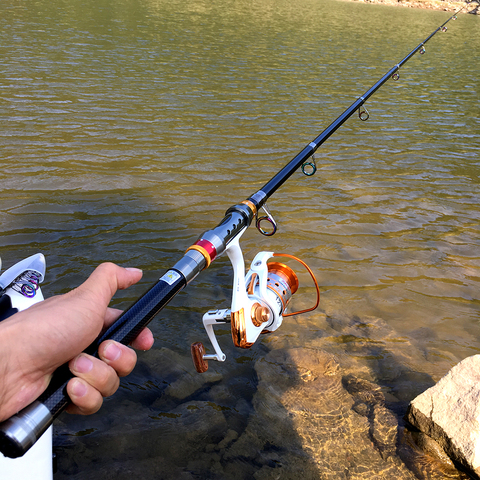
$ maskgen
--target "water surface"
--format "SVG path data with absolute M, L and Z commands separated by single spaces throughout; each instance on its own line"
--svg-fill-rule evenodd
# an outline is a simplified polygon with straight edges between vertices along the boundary
M 144 269 L 142 283 L 118 295 L 116 303 L 125 307 L 177 261 L 202 232 L 216 225 L 228 207 L 251 195 L 394 65 L 448 18 L 448 13 L 329 1 L 192 1 L 162 0 L 24 1 L 3 0 L 0 10 L 2 64 L 0 151 L 1 164 L 0 243 L 4 268 L 37 251 L 45 253 L 48 271 L 43 290 L 46 296 L 63 293 L 79 284 L 103 260 Z M 268 411 L 289 417 L 294 401 L 284 401 L 281 411 L 264 403 L 270 380 L 261 363 L 268 356 L 272 365 L 282 364 L 274 352 L 302 348 L 334 354 L 344 379 L 352 374 L 379 387 L 400 426 L 407 403 L 465 357 L 480 353 L 480 270 L 478 206 L 480 128 L 479 117 L 478 17 L 462 15 L 428 43 L 426 55 L 417 55 L 402 68 L 399 82 L 390 81 L 368 101 L 369 122 L 353 117 L 317 151 L 318 172 L 313 178 L 296 173 L 268 202 L 280 230 L 270 239 L 249 228 L 241 243 L 248 263 L 260 249 L 295 254 L 312 267 L 323 290 L 318 312 L 287 320 L 280 330 L 243 352 L 232 348 L 229 331 L 218 332 L 228 362 L 210 365 L 209 373 L 200 378 L 191 366 L 189 348 L 191 341 L 208 341 L 200 321 L 205 310 L 229 307 L 231 271 L 227 257 L 221 258 L 173 301 L 152 325 L 157 342 L 153 351 L 140 354 L 139 366 L 96 416 L 81 419 L 63 415 L 56 428 L 56 443 L 60 445 L 58 478 L 112 478 L 132 473 L 147 478 L 291 478 L 271 455 L 286 446 L 273 442 L 249 453 L 245 438 L 270 423 Z M 364 451 L 322 465 L 315 455 L 330 441 L 328 432 L 285 421 L 283 433 L 309 459 L 304 469 L 314 478 L 371 478 L 383 469 Z M 400 435 L 395 457 L 416 478 L 446 478 L 441 466 L 404 451 Z M 307 275 L 299 271 L 301 288 L 291 307 L 304 309 L 314 302 L 314 292 Z M 318 412 L 328 424 L 326 403 L 319 397 Z M 213 433 L 201 421 L 215 411 Z M 355 417 L 349 417 L 343 432 L 356 432 Z M 347 445 L 333 443 L 327 451 L 347 452 Z

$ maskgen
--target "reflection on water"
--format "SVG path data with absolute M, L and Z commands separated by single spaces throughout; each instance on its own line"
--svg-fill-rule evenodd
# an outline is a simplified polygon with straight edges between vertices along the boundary
M 228 357 L 226 364 L 214 364 L 204 376 L 195 374 L 189 356 L 190 342 L 207 339 L 200 318 L 210 308 L 227 307 L 231 292 L 231 266 L 223 257 L 171 303 L 152 326 L 157 340 L 155 350 L 141 355 L 138 367 L 98 415 L 82 419 L 62 415 L 56 429 L 56 443 L 60 445 L 58 478 L 121 478 L 141 472 L 143 478 L 371 478 L 463 478 L 460 473 L 420 452 L 404 429 L 402 419 L 407 403 L 463 358 L 479 352 L 479 296 L 480 262 L 478 232 L 479 67 L 472 54 L 479 48 L 478 17 L 461 15 L 445 34 L 438 34 L 427 46 L 427 53 L 403 66 L 399 82 L 389 82 L 368 101 L 370 120 L 363 123 L 352 117 L 317 153 L 318 171 L 313 178 L 295 174 L 268 203 L 281 228 L 275 237 L 263 238 L 251 228 L 241 241 L 248 261 L 261 249 L 294 254 L 310 264 L 323 288 L 318 312 L 288 319 L 274 335 L 264 337 L 250 350 L 234 350 L 228 330 L 219 330 L 219 340 Z M 360 95 L 449 16 L 444 13 L 319 0 L 283 1 L 84 1 L 4 0 L 1 9 L 2 72 L 1 185 L 1 254 L 5 267 L 39 250 L 45 254 L 48 268 L 45 294 L 59 294 L 79 284 L 100 261 L 112 261 L 145 269 L 143 283 L 118 296 L 117 303 L 125 307 L 174 262 L 201 232 L 217 224 L 228 207 L 255 192 Z M 292 302 L 294 310 L 311 306 L 315 294 L 307 275 L 300 274 L 301 289 Z

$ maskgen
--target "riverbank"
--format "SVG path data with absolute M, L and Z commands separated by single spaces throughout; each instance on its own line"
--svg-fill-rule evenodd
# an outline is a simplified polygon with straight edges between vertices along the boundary
M 441 10 L 454 12 L 469 4 L 467 2 L 463 2 L 443 0 L 348 0 L 351 1 L 355 1 L 367 3 L 383 4 L 392 6 L 396 6 L 414 8 L 419 8 L 435 10 Z M 462 13 L 480 14 L 480 10 L 477 3 L 476 8 L 471 7 L 464 10 Z

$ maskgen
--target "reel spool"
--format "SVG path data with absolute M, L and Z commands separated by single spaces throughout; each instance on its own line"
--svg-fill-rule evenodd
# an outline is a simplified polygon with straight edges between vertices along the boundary
M 276 330 L 281 324 L 281 320 L 293 295 L 298 290 L 299 284 L 298 278 L 292 268 L 280 262 L 270 262 L 266 264 L 267 270 L 266 286 L 267 290 L 264 291 L 260 282 L 260 276 L 255 273 L 251 274 L 248 284 L 247 293 L 249 297 L 259 300 L 253 304 L 251 313 L 252 323 L 257 327 L 263 325 L 263 331 L 260 333 L 267 333 Z M 243 347 L 236 342 L 234 337 L 234 344 L 238 347 Z M 247 274 L 246 281 L 248 281 L 249 275 Z
M 215 336 L 213 326 L 230 323 L 233 342 L 236 347 L 243 348 L 250 348 L 261 334 L 273 332 L 281 326 L 284 317 L 304 313 L 316 309 L 319 303 L 320 294 L 318 284 L 312 271 L 305 263 L 296 257 L 286 254 L 278 254 L 271 252 L 260 252 L 254 259 L 248 273 L 243 277 L 244 263 L 239 244 L 233 246 L 227 252 L 234 268 L 234 285 L 231 309 L 213 310 L 207 312 L 203 317 L 204 326 L 216 354 L 207 354 L 204 345 L 200 342 L 192 343 L 191 348 L 192 358 L 197 372 L 202 373 L 208 369 L 208 360 L 225 361 L 227 357 L 222 351 Z M 272 256 L 279 256 L 291 258 L 301 263 L 311 275 L 317 291 L 317 302 L 312 308 L 292 313 L 285 313 L 292 296 L 296 293 L 299 287 L 299 280 L 293 269 L 287 265 L 276 261 L 267 262 Z
M 285 311 L 289 302 L 298 289 L 299 285 L 298 277 L 290 267 L 282 263 L 276 262 L 267 263 L 268 269 L 267 284 L 267 288 L 274 292 L 279 300 L 281 301 L 281 315 Z

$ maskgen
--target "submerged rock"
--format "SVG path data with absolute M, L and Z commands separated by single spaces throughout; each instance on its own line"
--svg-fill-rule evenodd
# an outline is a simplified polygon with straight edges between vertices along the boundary
M 406 417 L 411 424 L 435 440 L 443 449 L 453 461 L 461 465 L 477 478 L 480 478 L 480 354 L 467 358 L 454 367 L 435 385 L 414 399 L 409 406 Z
M 433 439 L 427 435 L 422 432 L 414 432 L 415 442 L 418 447 L 425 453 L 430 456 L 437 459 L 449 467 L 454 469 L 454 464 L 448 456 L 440 445 Z
M 334 479 L 395 478 L 399 480 L 416 478 L 395 454 L 396 450 L 398 423 L 394 414 L 385 407 L 385 399 L 377 385 L 350 375 L 342 378 L 342 370 L 332 354 L 313 348 L 292 348 L 272 351 L 254 366 L 260 379 L 254 399 L 255 412 L 243 434 L 226 452 L 228 459 L 249 458 L 252 463 L 262 466 L 253 477 L 259 480 L 279 478 Z M 358 414 L 354 407 L 361 404 L 365 406 L 365 415 Z

